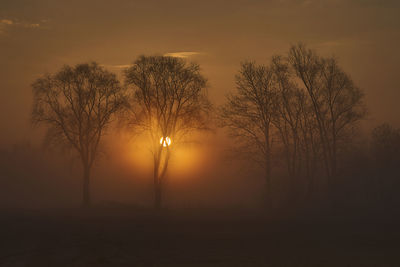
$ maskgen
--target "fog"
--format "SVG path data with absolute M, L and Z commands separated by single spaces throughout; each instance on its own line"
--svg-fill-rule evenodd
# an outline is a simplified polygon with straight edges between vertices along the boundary
M 400 107 L 400 82 L 398 69 L 400 37 L 400 1 L 356 0 L 299 0 L 165 1 L 91 0 L 87 1 L 3 0 L 0 4 L 0 237 L 0 266 L 400 266 L 398 255 L 400 212 Z M 158 142 L 171 137 L 172 143 L 167 145 Z
M 232 167 L 233 158 L 228 154 L 229 150 L 217 143 L 218 137 L 216 133 L 202 135 L 203 141 L 189 144 L 184 148 L 179 149 L 172 159 L 166 188 L 165 199 L 166 209 L 184 209 L 225 208 L 242 210 L 247 209 L 253 210 L 262 207 L 263 185 L 262 173 L 250 167 L 244 163 Z M 77 207 L 81 206 L 82 184 L 82 168 L 78 157 L 73 153 L 55 148 L 47 148 L 42 145 L 34 145 L 27 141 L 19 143 L 1 151 L 1 172 L 3 179 L 1 190 L 2 199 L 1 204 L 2 208 L 33 209 L 66 208 Z M 152 170 L 151 153 L 144 147 L 137 144 L 125 134 L 116 134 L 106 139 L 103 145 L 103 154 L 93 167 L 92 182 L 93 201 L 99 205 L 124 205 L 142 208 L 151 208 L 153 204 Z

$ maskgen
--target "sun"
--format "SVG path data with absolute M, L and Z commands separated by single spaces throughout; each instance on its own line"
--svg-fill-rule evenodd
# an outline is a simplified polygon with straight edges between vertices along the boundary
M 161 137 L 160 141 L 160 145 L 162 145 L 164 147 L 170 146 L 171 144 L 171 139 L 167 136 L 168 137 L 163 138 L 165 137 Z

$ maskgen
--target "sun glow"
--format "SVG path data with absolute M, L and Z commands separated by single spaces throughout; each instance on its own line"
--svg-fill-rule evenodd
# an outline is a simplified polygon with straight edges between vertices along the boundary
M 157 153 L 159 148 L 162 148 L 164 157 L 167 149 L 170 149 L 170 160 L 167 172 L 171 179 L 179 180 L 197 176 L 207 170 L 203 166 L 211 166 L 215 161 L 215 147 L 218 147 L 214 143 L 210 144 L 209 137 L 202 134 L 194 133 L 190 136 L 193 139 L 185 139 L 179 145 L 169 135 L 170 142 L 168 148 L 168 138 L 159 136 L 157 142 L 158 148 L 154 146 L 154 142 L 149 135 L 142 134 L 131 138 L 131 132 L 122 132 L 120 138 L 113 138 L 109 137 L 111 142 L 118 147 L 115 157 L 121 160 L 121 164 L 134 173 L 131 179 L 147 179 L 153 175 L 154 162 L 153 161 L 153 153 Z M 202 140 L 201 146 L 195 142 L 191 142 L 191 140 Z M 167 147 L 164 147 L 164 140 Z
M 163 145 L 161 146 L 166 147 L 171 145 L 171 140 L 168 136 L 166 137 L 161 137 L 160 141 L 160 145 Z

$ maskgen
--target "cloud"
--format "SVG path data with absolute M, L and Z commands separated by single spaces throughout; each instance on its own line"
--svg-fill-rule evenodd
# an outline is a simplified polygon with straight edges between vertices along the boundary
M 42 25 L 38 23 L 22 22 L 17 20 L 5 19 L 0 19 L 0 34 L 5 33 L 7 29 L 11 27 L 28 28 L 32 29 L 35 28 L 40 28 L 41 26 Z
M 7 27 L 13 24 L 13 21 L 12 20 L 4 19 L 0 19 L 0 34 L 4 33 Z
M 32 23 L 34 24 L 24 24 L 24 27 L 29 28 L 36 28 L 40 27 L 40 24 L 36 23 Z
M 128 64 L 124 64 L 120 65 L 114 65 L 110 67 L 112 67 L 121 69 L 130 67 L 132 65 Z
M 131 66 L 131 65 L 128 64 L 114 65 L 101 64 L 101 66 L 108 68 L 123 69 L 125 69 Z
M 191 56 L 200 55 L 204 53 L 196 52 L 172 52 L 170 53 L 166 53 L 162 56 L 167 56 L 181 58 L 187 58 Z M 122 64 L 116 65 L 102 64 L 100 65 L 106 68 L 118 69 L 120 70 L 128 68 L 132 65 L 130 64 Z
M 170 52 L 172 53 L 167 53 L 163 55 L 166 56 L 182 58 L 189 58 L 187 57 L 203 54 L 199 52 Z
M 1 21 L 0 19 L 0 24 L 8 25 L 12 25 L 13 23 L 13 21 L 11 20 L 6 19 L 2 19 Z

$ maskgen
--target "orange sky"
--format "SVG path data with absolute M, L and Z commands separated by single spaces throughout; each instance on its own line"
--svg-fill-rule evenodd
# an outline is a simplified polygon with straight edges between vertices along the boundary
M 63 64 L 75 64 L 94 60 L 118 74 L 139 55 L 168 55 L 185 57 L 200 64 L 203 72 L 209 81 L 209 97 L 215 105 L 222 104 L 225 94 L 235 89 L 234 76 L 243 60 L 252 60 L 267 64 L 272 55 L 287 52 L 291 44 L 301 41 L 324 55 L 338 57 L 340 65 L 352 76 L 357 85 L 365 90 L 369 114 L 366 123 L 370 128 L 386 121 L 400 127 L 400 84 L 398 63 L 400 59 L 400 2 L 396 0 L 282 0 L 259 1 L 255 0 L 207 0 L 199 1 L 177 0 L 173 1 L 89 0 L 58 1 L 54 0 L 0 0 L 0 148 L 6 168 L 18 174 L 14 183 L 27 185 L 23 191 L 6 189 L 10 201 L 19 205 L 33 204 L 50 205 L 67 200 L 80 201 L 81 171 L 79 161 L 57 157 L 56 151 L 44 155 L 36 145 L 19 154 L 5 153 L 15 143 L 40 143 L 41 131 L 30 126 L 29 121 L 32 100 L 31 83 L 45 72 L 55 73 Z M 251 208 L 262 201 L 263 185 L 262 171 L 229 161 L 227 138 L 220 130 L 197 138 L 200 143 L 182 147 L 172 159 L 168 173 L 171 184 L 166 194 L 169 202 L 181 205 L 231 205 L 235 207 L 251 203 Z M 105 153 L 93 169 L 93 192 L 95 200 L 131 201 L 148 205 L 152 203 L 151 156 L 141 142 L 134 143 L 126 132 L 105 136 L 103 149 Z M 18 158 L 6 166 L 13 155 Z M 274 191 L 279 191 L 278 184 Z
M 14 0 L 1 0 L 0 7 L 0 121 L 1 128 L 0 135 L 3 145 L 33 139 L 39 134 L 28 125 L 32 98 L 30 85 L 40 74 L 57 71 L 63 64 L 74 64 L 94 59 L 116 73 L 141 54 L 167 54 L 186 57 L 200 64 L 210 84 L 209 93 L 211 100 L 217 104 L 221 103 L 225 94 L 234 89 L 234 76 L 239 67 L 240 62 L 249 59 L 265 64 L 273 54 L 286 52 L 291 44 L 301 41 L 325 55 L 337 55 L 340 63 L 366 93 L 366 100 L 370 113 L 368 123 L 375 125 L 385 121 L 400 126 L 400 108 L 397 102 L 400 98 L 400 83 L 398 65 L 400 61 L 400 11 L 400 2 L 393 0 L 296 0 L 246 1 L 242 0 L 222 1 L 137 1 L 119 0 L 115 1 L 101 0 L 92 1 Z

